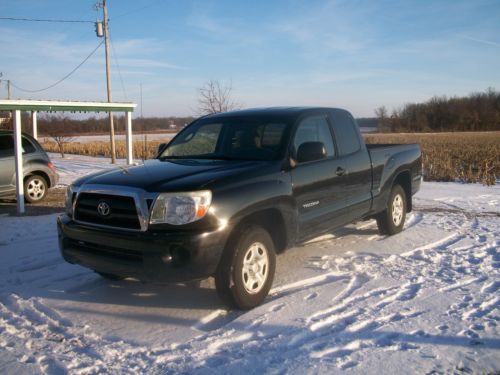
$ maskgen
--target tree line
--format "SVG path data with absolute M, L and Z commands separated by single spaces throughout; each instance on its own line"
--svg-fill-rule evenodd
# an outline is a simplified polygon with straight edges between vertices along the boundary
M 378 129 L 382 132 L 435 132 L 458 131 L 487 131 L 500 130 L 500 92 L 490 88 L 484 92 L 473 93 L 466 97 L 434 97 L 423 103 L 415 103 L 407 104 L 398 109 L 394 109 L 390 115 L 385 105 L 374 110 L 378 121 Z
M 466 97 L 434 97 L 423 103 L 411 103 L 395 109 L 390 113 L 385 106 L 380 107 L 375 110 L 376 118 L 362 118 L 356 120 L 361 127 L 373 127 L 375 121 L 379 132 L 434 132 L 457 131 L 483 131 L 500 130 L 500 92 L 490 88 L 483 92 L 473 93 Z M 63 114 L 56 115 L 48 114 L 40 114 L 38 121 L 39 134 L 43 136 L 69 136 L 81 134 L 88 134 L 105 133 L 109 131 L 109 125 L 108 118 L 100 118 L 92 117 L 84 119 L 75 119 Z M 231 97 L 231 84 L 225 85 L 217 81 L 209 81 L 199 91 L 199 116 L 238 108 L 240 105 L 233 101 Z M 142 117 L 134 119 L 133 124 L 134 132 L 178 131 L 196 118 L 192 116 L 180 117 Z M 120 132 L 125 132 L 125 116 L 115 116 L 115 131 Z M 23 131 L 31 133 L 31 122 L 29 114 L 23 113 Z M 2 121 L 0 128 L 12 128 L 12 121 Z M 9 120 L 7 113 L 0 113 L 0 119 Z

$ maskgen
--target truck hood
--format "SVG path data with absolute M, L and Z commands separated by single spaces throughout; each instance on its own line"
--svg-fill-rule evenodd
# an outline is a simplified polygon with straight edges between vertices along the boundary
M 157 192 L 168 191 L 171 189 L 178 190 L 185 190 L 198 189 L 202 188 L 212 181 L 241 173 L 248 170 L 261 167 L 270 162 L 256 161 L 236 161 L 214 160 L 158 160 L 148 160 L 142 165 L 120 167 L 86 176 L 74 182 L 74 185 L 81 186 L 87 184 L 92 184 L 114 186 L 125 186 L 143 189 L 150 192 Z

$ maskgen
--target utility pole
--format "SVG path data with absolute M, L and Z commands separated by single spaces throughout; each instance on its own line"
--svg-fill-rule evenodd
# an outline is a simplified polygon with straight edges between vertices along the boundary
M 111 81 L 110 71 L 109 52 L 109 32 L 107 10 L 106 0 L 102 0 L 103 14 L 103 23 L 105 42 L 105 52 L 106 68 L 107 90 L 107 96 L 108 102 L 112 102 Z M 116 163 L 116 153 L 115 138 L 114 129 L 113 116 L 112 112 L 109 112 L 110 137 L 111 149 L 111 163 L 114 164 Z
M 5 80 L 7 83 L 7 99 L 11 100 L 11 81 L 9 80 Z M 3 77 L 3 73 L 1 71 L 0 74 L 0 83 L 2 82 L 1 77 Z M 141 89 L 142 91 L 142 88 Z

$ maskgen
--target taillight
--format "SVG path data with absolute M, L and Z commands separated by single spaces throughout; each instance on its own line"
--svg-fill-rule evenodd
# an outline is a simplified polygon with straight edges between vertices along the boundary
M 56 172 L 56 167 L 52 164 L 54 163 L 49 162 L 47 165 L 49 169 L 50 169 L 54 172 Z

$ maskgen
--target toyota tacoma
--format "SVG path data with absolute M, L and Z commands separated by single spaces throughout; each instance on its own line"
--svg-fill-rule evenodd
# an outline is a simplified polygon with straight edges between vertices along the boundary
M 267 295 L 273 282 L 277 253 L 351 222 L 371 218 L 376 219 L 380 233 L 392 236 L 403 229 L 406 213 L 412 210 L 412 195 L 418 191 L 422 177 L 421 151 L 419 145 L 365 145 L 356 122 L 350 113 L 344 109 L 295 107 L 242 110 L 206 116 L 196 120 L 176 135 L 170 143 L 160 145 L 156 159 L 145 161 L 143 165 L 129 166 L 85 176 L 68 187 L 65 213 L 57 219 L 60 249 L 65 260 L 91 269 L 108 278 L 135 278 L 146 281 L 188 281 L 214 277 L 217 293 L 226 304 L 241 309 L 249 309 L 260 304 Z

